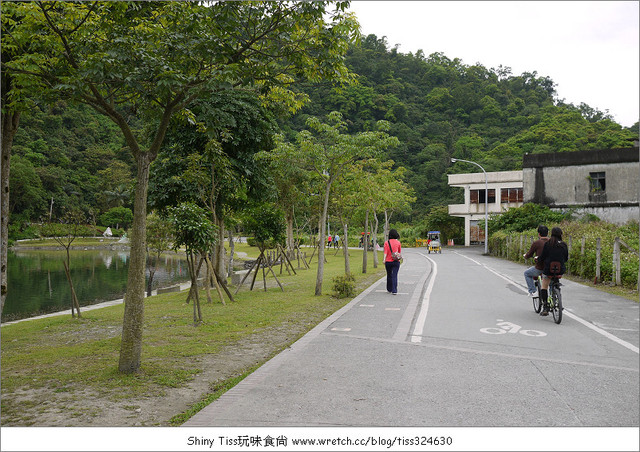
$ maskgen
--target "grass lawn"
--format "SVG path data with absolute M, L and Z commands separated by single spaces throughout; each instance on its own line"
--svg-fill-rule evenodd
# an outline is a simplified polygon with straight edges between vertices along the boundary
M 337 299 L 331 295 L 334 277 L 344 274 L 343 252 L 327 251 L 322 296 L 314 296 L 317 262 L 317 254 L 310 269 L 297 269 L 297 276 L 273 267 L 284 288 L 284 293 L 277 285 L 272 275 L 267 275 L 268 291 L 264 292 L 261 271 L 253 291 L 249 291 L 247 282 L 235 297 L 235 302 L 226 301 L 226 305 L 222 305 L 215 290 L 211 291 L 213 302 L 208 304 L 205 292 L 201 292 L 203 323 L 194 327 L 192 306 L 185 303 L 187 292 L 163 294 L 145 299 L 145 322 L 141 371 L 133 375 L 122 375 L 117 371 L 124 306 L 120 305 L 84 312 L 81 319 L 59 316 L 22 322 L 1 327 L 2 354 L 1 358 L 2 424 L 18 425 L 26 405 L 16 401 L 16 395 L 31 391 L 45 394 L 72 393 L 87 389 L 107 401 L 120 402 L 127 399 L 160 397 L 172 388 L 181 388 L 203 372 L 201 357 L 217 353 L 259 332 L 274 329 L 289 329 L 297 334 L 275 348 L 280 351 L 352 299 Z M 350 250 L 351 267 L 354 272 L 357 294 L 384 275 L 381 252 L 378 269 L 372 267 L 372 252 L 369 253 L 368 274 L 361 274 L 362 250 Z M 251 369 L 246 369 L 242 376 L 217 383 L 214 398 L 211 393 L 202 395 L 202 407 L 241 380 Z M 235 249 L 256 259 L 258 249 L 238 244 Z M 180 424 L 197 410 L 184 414 L 177 413 L 173 424 Z M 22 425 L 38 425 L 37 417 L 32 414 Z

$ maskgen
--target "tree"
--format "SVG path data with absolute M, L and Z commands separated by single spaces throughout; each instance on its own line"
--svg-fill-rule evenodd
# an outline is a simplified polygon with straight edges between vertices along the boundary
M 298 161 L 298 166 L 315 173 L 324 183 L 323 193 L 321 198 L 323 202 L 319 217 L 320 233 L 319 241 L 318 270 L 315 291 L 315 295 L 321 295 L 324 265 L 324 245 L 326 237 L 326 223 L 332 184 L 337 178 L 341 177 L 345 170 L 355 160 L 376 155 L 385 149 L 398 144 L 397 138 L 391 137 L 384 131 L 388 129 L 388 123 L 381 120 L 378 124 L 379 130 L 375 132 L 363 132 L 356 135 L 345 135 L 346 125 L 340 112 L 333 112 L 328 115 L 327 124 L 314 117 L 310 117 L 307 121 L 307 126 L 312 130 L 306 130 L 298 134 L 295 145 L 288 143 L 280 142 L 278 152 L 290 161 Z
M 259 270 L 263 268 L 263 274 L 264 290 L 267 291 L 265 271 L 263 267 L 267 266 L 276 280 L 281 289 L 284 290 L 272 269 L 270 264 L 264 254 L 265 250 L 271 246 L 275 248 L 281 249 L 280 245 L 284 239 L 284 215 L 281 209 L 271 203 L 261 203 L 247 210 L 245 217 L 244 223 L 246 230 L 254 236 L 260 250 L 260 255 L 244 278 L 236 291 L 237 292 L 246 278 L 255 267 L 255 273 L 252 281 L 251 290 Z M 281 259 L 287 259 L 283 255 Z
M 52 236 L 59 244 L 65 248 L 66 252 L 66 258 L 63 262 L 66 277 L 70 287 L 71 297 L 71 314 L 75 319 L 75 310 L 79 319 L 81 316 L 79 302 L 76 294 L 71 276 L 70 267 L 70 249 L 73 242 L 77 237 L 79 232 L 80 227 L 84 222 L 81 213 L 77 211 L 67 210 L 63 218 L 61 224 L 49 223 L 43 227 L 43 233 L 47 236 Z
M 335 11 L 327 11 L 329 2 L 219 2 L 208 4 L 193 2 L 26 2 L 3 4 L 3 14 L 20 15 L 22 19 L 10 31 L 3 20 L 3 34 L 10 39 L 19 55 L 6 66 L 25 87 L 40 84 L 37 89 L 52 97 L 64 97 L 87 104 L 108 117 L 119 127 L 135 161 L 137 170 L 129 270 L 119 365 L 120 372 L 133 373 L 139 369 L 141 360 L 144 302 L 144 281 L 146 250 L 146 217 L 149 170 L 159 151 L 171 119 L 177 113 L 188 114 L 187 106 L 205 93 L 230 87 L 256 84 L 268 98 L 286 101 L 292 110 L 300 107 L 302 99 L 286 88 L 296 77 L 311 80 L 349 81 L 350 75 L 343 61 L 348 45 L 357 36 L 357 23 L 351 14 L 345 12 L 349 2 L 337 3 Z M 129 118 L 142 119 L 146 125 L 142 134 L 133 129 Z
M 131 223 L 133 219 L 133 214 L 129 208 L 123 207 L 115 207 L 110 209 L 105 213 L 100 216 L 100 221 L 103 226 L 107 226 L 119 228 L 127 229 Z
M 170 249 L 173 243 L 173 231 L 171 221 L 154 213 L 148 216 L 146 234 L 147 232 L 147 245 L 149 277 L 147 285 L 147 296 L 151 296 L 153 280 L 162 253 Z
M 169 209 L 170 219 L 173 225 L 175 233 L 174 247 L 175 251 L 184 245 L 186 254 L 191 283 L 188 299 L 193 299 L 193 320 L 196 325 L 202 321 L 202 314 L 199 300 L 198 277 L 200 265 L 198 259 L 204 260 L 205 256 L 209 253 L 216 240 L 216 226 L 207 218 L 207 212 L 202 208 L 192 203 L 184 203 Z
M 159 209 L 185 201 L 191 201 L 209 209 L 212 221 L 218 226 L 219 237 L 213 257 L 213 264 L 219 275 L 225 274 L 223 237 L 226 218 L 248 199 L 267 200 L 271 190 L 265 163 L 254 158 L 256 153 L 270 150 L 273 146 L 273 137 L 277 127 L 271 113 L 261 102 L 257 93 L 247 90 L 226 90 L 196 101 L 191 109 L 194 121 L 176 120 L 169 130 L 165 148 L 153 164 L 150 182 L 150 206 Z

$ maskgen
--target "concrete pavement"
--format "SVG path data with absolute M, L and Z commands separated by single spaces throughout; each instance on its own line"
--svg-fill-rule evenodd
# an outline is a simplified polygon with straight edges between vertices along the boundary
M 405 260 L 399 272 L 399 295 L 387 294 L 384 277 L 291 346 L 186 422 L 183 426 L 437 426 L 449 427 L 518 426 L 638 426 L 638 304 L 566 280 L 564 288 L 565 318 L 560 326 L 534 313 L 522 277 L 525 266 L 481 254 L 481 248 L 445 248 L 442 254 L 427 254 L 425 249 L 402 249 Z

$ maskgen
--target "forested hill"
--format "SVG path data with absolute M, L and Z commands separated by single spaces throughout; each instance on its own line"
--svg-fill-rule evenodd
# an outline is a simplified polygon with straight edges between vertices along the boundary
M 488 69 L 479 64 L 470 66 L 441 54 L 402 54 L 394 48 L 389 49 L 385 39 L 370 35 L 348 53 L 349 68 L 359 75 L 359 84 L 340 89 L 323 86 L 299 86 L 312 100 L 296 115 L 279 123 L 286 134 L 302 129 L 307 115 L 322 116 L 333 110 L 341 111 L 353 132 L 371 129 L 376 120 L 385 119 L 392 123 L 391 133 L 400 139 L 402 145 L 387 156 L 409 170 L 409 182 L 417 194 L 413 221 L 427 214 L 430 206 L 447 204 L 453 199 L 446 175 L 451 169 L 450 157 L 456 157 L 479 162 L 488 171 L 520 169 L 523 154 L 628 147 L 638 136 L 638 123 L 632 129 L 624 129 L 601 112 L 586 105 L 567 105 L 555 99 L 554 82 L 535 73 L 511 74 L 508 68 Z M 53 218 L 60 216 L 62 206 L 81 208 L 97 217 L 109 208 L 119 205 L 131 206 L 128 198 L 135 174 L 130 155 L 116 126 L 89 108 L 58 103 L 41 110 L 37 108 L 23 114 L 13 147 L 11 177 L 11 222 L 16 226 L 23 221 L 37 221 L 48 217 L 53 197 Z M 456 165 L 455 172 L 476 171 L 472 165 Z
M 349 53 L 349 66 L 359 77 L 359 84 L 339 90 L 328 87 L 300 88 L 313 100 L 282 128 L 302 129 L 307 115 L 321 116 L 333 110 L 340 111 L 348 121 L 353 132 L 369 129 L 375 121 L 385 119 L 392 123 L 391 133 L 401 139 L 401 147 L 389 153 L 388 157 L 409 170 L 409 183 L 415 190 L 418 198 L 414 211 L 419 216 L 428 206 L 447 204 L 451 198 L 446 176 L 453 157 L 476 161 L 488 171 L 512 170 L 521 168 L 523 154 L 629 147 L 638 136 L 638 123 L 631 129 L 624 129 L 606 114 L 585 104 L 575 106 L 556 99 L 555 84 L 549 77 L 541 77 L 534 73 L 512 74 L 509 68 L 488 69 L 480 64 L 468 65 L 439 53 L 426 56 L 419 51 L 415 54 L 402 54 L 395 48 L 389 49 L 385 38 L 369 35 Z M 457 165 L 454 172 L 476 172 L 478 167 Z

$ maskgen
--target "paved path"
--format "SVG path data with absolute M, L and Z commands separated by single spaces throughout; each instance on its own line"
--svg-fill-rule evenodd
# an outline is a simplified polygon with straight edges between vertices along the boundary
M 399 293 L 396 297 L 386 293 L 384 277 L 375 284 L 184 424 L 188 426 L 462 426 L 467 427 L 490 426 L 633 426 L 639 426 L 638 304 L 570 281 L 564 281 L 565 318 L 560 326 L 534 313 L 521 276 L 525 266 L 480 254 L 481 248 L 445 248 L 442 254 L 427 254 L 425 249 L 403 249 L 405 260 L 399 274 Z

